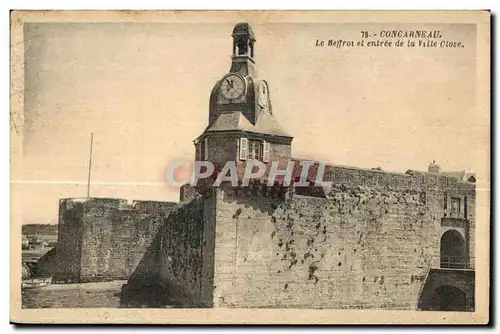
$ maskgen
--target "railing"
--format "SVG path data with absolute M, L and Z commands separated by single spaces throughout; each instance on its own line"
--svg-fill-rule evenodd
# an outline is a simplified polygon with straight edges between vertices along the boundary
M 440 263 L 440 268 L 453 269 L 473 269 L 474 265 L 474 258 L 470 257 L 460 256 L 441 256 Z

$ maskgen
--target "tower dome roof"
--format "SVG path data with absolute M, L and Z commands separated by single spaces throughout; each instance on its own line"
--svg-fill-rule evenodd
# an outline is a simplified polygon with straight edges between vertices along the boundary
M 253 37 L 254 39 L 254 33 L 251 27 L 248 23 L 237 23 L 233 30 L 232 36 L 241 35 L 249 35 Z

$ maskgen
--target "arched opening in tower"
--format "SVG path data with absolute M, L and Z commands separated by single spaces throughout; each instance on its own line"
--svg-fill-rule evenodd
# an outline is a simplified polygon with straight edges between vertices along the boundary
M 466 268 L 467 264 L 465 241 L 461 234 L 455 230 L 449 230 L 443 234 L 441 238 L 440 253 L 440 264 L 441 268 L 450 268 L 459 269 Z

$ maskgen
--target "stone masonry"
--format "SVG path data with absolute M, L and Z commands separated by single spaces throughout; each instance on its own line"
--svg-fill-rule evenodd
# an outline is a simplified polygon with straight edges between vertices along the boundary
M 52 255 L 54 282 L 80 282 L 129 278 L 146 251 L 161 225 L 165 216 L 177 204 L 166 202 L 134 201 L 130 206 L 125 199 L 91 198 L 75 199 L 60 199 L 58 242 Z
M 280 180 L 269 188 L 265 182 L 268 175 L 247 186 L 210 186 L 219 169 L 205 183 L 181 188 L 181 204 L 163 202 L 135 202 L 131 205 L 120 199 L 64 199 L 60 201 L 59 238 L 55 253 L 56 281 L 85 281 L 129 278 L 122 291 L 122 306 L 145 307 L 212 307 L 386 309 L 474 311 L 475 219 L 475 177 L 457 178 L 442 172 L 434 162 L 426 172 L 409 170 L 405 173 L 332 165 L 326 166 L 323 178 L 330 185 L 302 187 L 297 186 L 301 173 L 295 168 L 291 185 L 285 187 Z M 239 179 L 248 161 L 257 160 L 268 166 L 275 160 L 300 166 L 301 160 L 292 158 L 292 138 L 277 123 L 271 103 L 268 82 L 257 76 L 255 57 L 255 34 L 247 23 L 239 23 L 233 29 L 233 52 L 230 70 L 213 86 L 209 103 L 209 125 L 194 141 L 196 161 L 209 161 L 219 167 L 230 161 L 236 163 Z M 314 180 L 321 164 L 315 162 L 306 179 Z
M 331 166 L 329 178 L 335 183 L 323 197 L 296 195 L 290 188 L 286 194 L 274 191 L 262 185 L 245 188 L 212 189 L 172 213 L 159 233 L 163 241 L 160 247 L 158 283 L 169 291 L 175 291 L 175 298 L 183 298 L 185 305 L 208 307 L 372 308 L 413 309 L 433 302 L 422 301 L 421 297 L 434 298 L 435 283 L 424 287 L 430 271 L 440 267 L 440 239 L 449 227 L 443 226 L 444 222 L 449 222 L 448 198 L 462 196 L 470 208 L 454 219 L 467 225 L 466 233 L 468 268 L 474 268 L 473 246 L 475 185 L 433 173 L 409 171 L 403 174 L 336 166 Z M 473 275 L 462 288 L 469 298 L 468 309 L 473 308 Z

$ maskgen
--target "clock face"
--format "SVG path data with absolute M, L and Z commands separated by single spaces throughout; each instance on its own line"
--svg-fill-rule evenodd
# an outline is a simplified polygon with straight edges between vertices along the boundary
M 237 75 L 229 75 L 224 78 L 222 83 L 220 87 L 220 91 L 222 95 L 225 98 L 229 100 L 233 100 L 238 98 L 242 96 L 245 90 L 245 82 L 243 78 Z
M 259 86 L 259 96 L 258 98 L 259 104 L 261 107 L 265 107 L 267 105 L 268 99 L 268 88 L 266 83 L 265 82 L 261 82 Z

